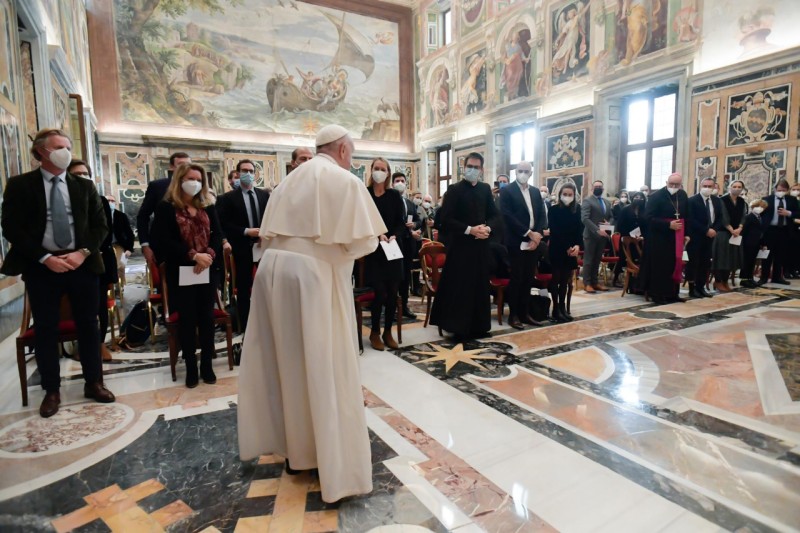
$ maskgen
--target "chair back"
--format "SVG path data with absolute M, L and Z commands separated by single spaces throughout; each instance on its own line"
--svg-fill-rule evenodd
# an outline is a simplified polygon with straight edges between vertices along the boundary
M 641 257 L 642 253 L 642 249 L 640 241 L 634 237 L 626 236 L 621 239 L 622 243 L 622 247 L 626 261 L 626 267 L 631 270 L 638 271 L 639 267 L 634 261 L 631 251 L 632 246 L 636 248 L 638 257 Z
M 163 301 L 163 305 L 164 317 L 168 318 L 170 316 L 169 303 L 168 286 L 166 280 L 166 267 L 165 263 L 161 263 L 153 272 L 157 272 L 159 274 L 157 276 L 160 282 L 160 291 L 162 295 Z
M 225 297 L 224 300 L 229 303 L 232 301 L 236 284 L 236 263 L 232 253 L 228 254 L 224 254 L 224 259 L 223 263 L 224 265 L 223 292 Z
M 22 335 L 36 323 L 32 324 L 32 312 L 29 300 L 27 288 L 24 293 L 23 308 L 21 317 L 21 321 L 19 335 Z M 68 296 L 65 294 L 61 296 L 59 311 L 59 320 L 62 321 L 72 320 L 72 316 L 71 307 Z
M 419 255 L 423 277 L 427 287 L 434 292 L 435 292 L 441 277 L 441 271 L 446 261 L 446 247 L 441 243 L 433 241 L 421 248 Z
M 153 261 L 146 261 L 146 267 L 149 286 L 150 294 L 156 294 L 162 286 L 163 274 L 158 265 Z
M 620 249 L 621 233 L 616 232 L 611 235 L 611 241 L 614 257 L 620 257 Z

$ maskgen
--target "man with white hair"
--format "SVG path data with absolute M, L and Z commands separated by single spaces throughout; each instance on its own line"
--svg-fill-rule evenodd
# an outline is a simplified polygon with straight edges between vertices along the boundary
M 285 457 L 289 475 L 301 470 L 318 469 L 323 501 L 334 502 L 346 497 L 372 491 L 372 463 L 359 373 L 351 277 L 354 260 L 376 250 L 379 236 L 387 230 L 364 184 L 349 172 L 354 145 L 347 130 L 334 124 L 321 129 L 316 137 L 317 155 L 293 171 L 271 195 L 260 229 L 265 249 L 255 277 L 251 303 L 252 317 L 259 322 L 245 334 L 239 381 L 238 435 L 241 459 L 246 460 L 273 453 Z

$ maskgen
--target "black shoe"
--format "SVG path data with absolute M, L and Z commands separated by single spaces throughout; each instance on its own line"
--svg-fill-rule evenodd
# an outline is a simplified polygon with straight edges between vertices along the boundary
M 187 388 L 194 388 L 198 386 L 199 380 L 197 365 L 197 361 L 196 357 L 193 353 L 192 356 L 185 358 L 186 366 L 186 378 L 185 383 Z
M 418 316 L 409 309 L 407 307 L 402 310 L 402 313 L 403 317 L 411 319 L 416 319 L 417 317 Z
M 531 326 L 541 327 L 546 325 L 544 322 L 533 319 L 530 315 L 525 315 L 521 320 L 524 324 L 533 325 Z
M 295 470 L 291 468 L 289 462 L 288 457 L 285 461 L 285 469 L 288 475 L 298 475 L 302 473 L 304 471 L 300 470 Z
M 746 288 L 755 288 L 759 286 L 753 280 L 749 279 L 744 279 L 746 280 L 741 280 L 740 285 L 741 287 Z
M 696 285 L 690 283 L 689 288 L 689 296 L 695 298 L 701 298 L 705 297 L 703 295 L 697 287 Z
M 758 282 L 756 282 L 756 285 L 760 287 L 761 286 L 765 285 L 767 282 L 767 278 L 763 277 L 765 278 L 760 278 Z
M 784 285 L 790 285 L 791 283 L 787 280 L 783 278 L 779 279 L 774 279 L 773 278 L 772 283 Z
M 523 330 L 524 326 L 520 320 L 515 317 L 511 318 L 509 318 L 508 322 L 509 326 L 515 329 L 519 330 Z
M 665 305 L 669 303 L 666 299 L 659 297 L 653 297 L 652 300 L 655 305 Z
M 564 323 L 568 321 L 566 317 L 562 313 L 561 307 L 556 305 L 553 306 L 552 316 L 551 320 L 557 323 Z
M 201 363 L 200 374 L 204 383 L 209 384 L 216 384 L 217 379 L 213 370 L 210 363 L 211 362 L 206 366 Z
M 687 300 L 688 299 L 678 296 L 671 298 L 669 301 L 673 303 L 685 303 Z
M 711 294 L 704 289 L 706 288 L 700 288 L 698 291 L 703 297 L 708 298 L 712 298 L 712 294 Z

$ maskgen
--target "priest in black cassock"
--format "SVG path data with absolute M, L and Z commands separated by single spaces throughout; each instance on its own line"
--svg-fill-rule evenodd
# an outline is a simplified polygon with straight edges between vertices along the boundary
M 470 153 L 465 160 L 464 179 L 448 188 L 438 217 L 441 224 L 442 240 L 447 248 L 447 257 L 433 305 L 431 317 L 431 323 L 459 338 L 475 338 L 484 336 L 490 331 L 489 268 L 489 238 L 491 231 L 488 222 L 496 217 L 497 213 L 490 186 L 479 180 L 483 172 L 483 157 L 477 153 Z
M 642 287 L 646 294 L 657 304 L 681 301 L 686 301 L 679 297 L 679 289 L 682 278 L 682 260 L 688 211 L 688 197 L 682 186 L 682 176 L 678 173 L 674 173 L 669 176 L 665 187 L 654 192 L 648 197 L 644 215 L 644 223 L 647 228 L 640 273 Z

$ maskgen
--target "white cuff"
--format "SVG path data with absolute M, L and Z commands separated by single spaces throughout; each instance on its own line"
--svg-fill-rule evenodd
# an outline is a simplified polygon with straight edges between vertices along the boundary
M 467 235 L 469 235 L 472 228 L 471 226 L 467 226 L 466 230 L 464 234 Z

